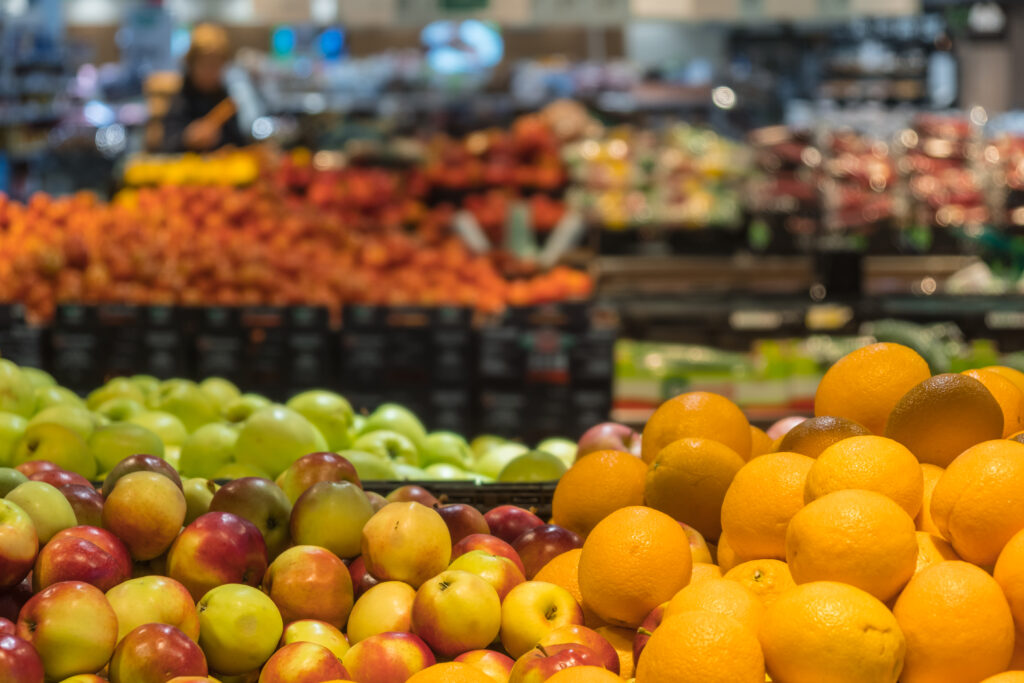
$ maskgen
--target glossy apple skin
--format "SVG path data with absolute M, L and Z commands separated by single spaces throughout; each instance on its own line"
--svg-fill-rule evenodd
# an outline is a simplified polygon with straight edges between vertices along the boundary
M 74 484 L 57 487 L 68 501 L 72 508 L 79 524 L 98 527 L 102 526 L 102 512 L 104 501 L 103 496 L 94 488 L 90 485 L 85 486 Z
M 60 469 L 48 469 L 36 472 L 27 478 L 32 481 L 41 481 L 50 484 L 58 489 L 66 485 L 73 485 L 92 486 L 88 479 L 76 473 Z
M 5 633 L 0 638 L 0 679 L 6 683 L 44 683 L 44 670 L 42 661 L 39 655 L 30 643 L 20 637 Z
M 195 642 L 199 639 L 199 619 L 194 600 L 186 588 L 178 582 L 167 577 L 154 575 L 131 579 L 116 586 L 107 592 L 106 596 L 114 610 L 118 620 L 118 640 L 122 639 L 133 629 L 147 623 L 159 623 L 174 626 Z
M 486 534 L 472 534 L 464 538 L 454 545 L 452 551 L 452 561 L 473 550 L 479 550 L 491 554 L 507 558 L 514 564 L 524 576 L 526 571 L 521 558 L 512 546 L 508 543 L 495 536 Z
M 276 607 L 269 597 L 256 588 L 240 584 L 225 584 L 213 589 L 204 596 L 197 605 L 200 618 L 200 635 L 199 644 L 206 656 L 210 669 L 226 676 L 243 676 L 258 671 L 276 650 L 283 632 L 283 623 Z
M 164 475 L 177 485 L 179 489 L 183 488 L 180 476 L 174 468 L 164 459 L 153 455 L 143 454 L 138 454 L 127 457 L 114 466 L 103 482 L 102 493 L 104 497 L 108 496 L 120 478 L 125 475 L 133 472 L 144 471 L 153 472 Z
M 259 678 L 259 683 L 321 683 L 332 680 L 348 678 L 348 674 L 341 662 L 329 649 L 318 644 L 306 642 L 297 642 L 281 647 L 264 665 Z
M 529 581 L 515 587 L 506 597 L 502 605 L 502 616 L 501 639 L 506 651 L 512 657 L 520 657 L 534 647 L 546 635 L 557 628 L 573 624 L 582 625 L 584 621 L 581 607 L 567 590 L 556 585 L 544 582 Z
M 519 555 L 526 570 L 525 574 L 528 579 L 532 579 L 552 558 L 574 549 L 582 548 L 583 542 L 581 537 L 573 532 L 553 524 L 533 528 L 525 532 L 514 541 L 512 545 Z
M 436 654 L 450 658 L 471 650 L 485 648 L 497 638 L 501 623 L 501 602 L 495 589 L 482 578 L 464 571 L 448 570 L 425 582 L 418 590 L 412 607 L 411 622 L 412 631 L 426 642 Z
M 292 622 L 285 626 L 280 643 L 282 646 L 297 642 L 309 642 L 324 646 L 329 650 L 340 660 L 350 648 L 349 640 L 339 629 L 325 622 L 311 619 L 307 619 Z
M 197 602 L 210 590 L 220 585 L 232 583 L 259 586 L 267 567 L 267 551 L 263 538 L 256 526 L 247 520 L 229 512 L 209 512 L 201 516 L 183 530 L 171 546 L 167 556 L 167 575 L 185 586 Z
M 603 450 L 613 450 L 629 453 L 638 457 L 641 455 L 642 436 L 628 426 L 612 422 L 604 422 L 596 425 L 587 430 L 581 437 L 578 443 L 576 461 L 590 453 Z
M 525 578 L 520 569 L 507 558 L 477 550 L 462 555 L 454 560 L 449 566 L 449 570 L 460 570 L 469 572 L 487 581 L 495 590 L 502 601 L 515 586 L 524 582 Z
M 132 563 L 126 547 L 118 538 L 106 530 L 90 526 L 76 526 L 58 532 L 39 552 L 33 573 L 33 587 L 37 592 L 48 586 L 63 581 L 81 581 L 92 585 L 105 592 L 131 577 Z
M 489 534 L 490 530 L 484 517 L 476 508 L 465 504 L 440 505 L 437 510 L 448 526 L 453 546 L 467 536 L 475 534 Z
M 372 636 L 352 646 L 343 659 L 343 663 L 353 680 L 363 683 L 403 683 L 414 674 L 436 663 L 435 657 L 425 642 L 414 634 L 391 632 Z
M 314 619 L 326 622 L 339 628 L 344 628 L 354 601 L 352 581 L 347 566 L 332 553 L 317 546 L 294 546 L 283 553 L 268 567 L 263 580 L 263 588 L 277 606 L 285 623 L 305 619 Z
M 411 620 L 412 608 L 417 592 L 405 583 L 394 581 L 374 585 L 358 599 L 349 617 L 347 628 L 348 636 L 352 645 L 373 635 L 389 632 L 407 632 L 411 630 Z
M 663 603 L 652 610 L 637 629 L 637 633 L 633 642 L 633 652 L 634 662 L 638 662 L 642 652 L 654 631 L 663 621 L 667 603 Z
M 164 683 L 170 678 L 178 676 L 206 676 L 208 672 L 205 656 L 197 644 L 182 632 L 172 626 L 152 623 L 139 626 L 127 634 L 116 647 L 109 666 L 110 683 Z
M 371 575 L 367 570 L 361 555 L 354 558 L 348 567 L 353 584 L 354 599 L 357 599 L 370 588 L 380 583 L 380 581 Z
M 511 505 L 503 505 L 488 511 L 484 516 L 490 530 L 490 533 L 509 544 L 511 544 L 525 532 L 536 527 L 545 525 L 543 520 L 533 513 L 523 508 Z
M 319 452 L 305 455 L 297 460 L 287 469 L 279 475 L 276 483 L 284 492 L 293 505 L 302 493 L 312 485 L 321 481 L 349 481 L 362 489 L 362 485 L 355 468 L 347 459 L 335 453 L 327 452 Z
M 320 546 L 329 550 L 342 558 L 351 558 L 360 554 L 360 547 L 364 525 L 373 517 L 374 512 L 362 490 L 350 482 L 318 482 L 306 490 L 299 498 L 293 508 L 290 523 L 291 538 L 296 544 Z
M 402 580 L 416 588 L 445 569 L 451 561 L 451 539 L 446 525 L 436 510 L 415 502 L 391 503 L 375 514 L 364 526 L 362 532 L 362 557 L 369 572 L 379 580 Z
M 258 528 L 264 539 L 269 560 L 275 558 L 289 545 L 290 539 L 289 523 L 292 509 L 292 504 L 279 487 L 268 479 L 256 477 L 245 477 L 228 482 L 218 489 L 210 503 L 209 511 L 229 512 L 248 520 Z
M 496 651 L 483 649 L 467 652 L 456 657 L 454 661 L 469 664 L 475 667 L 499 683 L 506 683 L 510 675 L 515 662 L 511 657 Z
M 390 492 L 385 498 L 389 503 L 400 502 L 417 502 L 429 507 L 439 506 L 440 504 L 437 498 L 426 489 L 417 485 L 404 485 Z
M 133 559 L 137 561 L 151 560 L 163 554 L 178 535 L 186 515 L 187 505 L 182 489 L 165 475 L 147 471 L 138 471 L 127 474 L 120 478 L 106 498 L 103 510 L 103 527 L 112 532 L 126 544 Z
M 17 624 L 18 636 L 29 642 L 40 655 L 47 678 L 59 681 L 76 674 L 97 672 L 105 666 L 113 653 L 117 638 L 117 619 L 113 609 L 101 591 L 93 586 L 80 582 L 70 581 L 55 584 L 36 594 L 22 608 Z
M 601 666 L 600 659 L 591 649 L 583 645 L 574 643 L 553 645 L 546 647 L 532 649 L 517 660 L 509 677 L 509 683 L 541 683 L 563 669 L 578 666 Z
M 32 460 L 15 466 L 16 469 L 27 477 L 31 477 L 35 473 L 48 470 L 61 470 L 63 469 L 51 461 L 41 460 Z
M 15 586 L 22 582 L 32 568 L 39 548 L 39 542 L 35 527 L 29 515 L 20 506 L 0 498 L 0 587 L 7 588 Z
M 598 657 L 602 666 L 618 676 L 620 672 L 620 660 L 614 647 L 601 635 L 588 627 L 576 624 L 572 624 L 557 628 L 541 638 L 538 644 L 546 649 L 552 645 L 576 643 L 590 648 Z
M 0 636 L 11 635 L 16 635 L 16 623 L 6 618 L 0 617 Z

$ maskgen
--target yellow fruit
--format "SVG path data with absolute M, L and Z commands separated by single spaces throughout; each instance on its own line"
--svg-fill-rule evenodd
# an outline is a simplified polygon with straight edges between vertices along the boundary
M 940 374 L 925 380 L 908 391 L 893 408 L 884 435 L 903 444 L 923 463 L 930 463 L 945 467 L 964 450 L 983 441 L 1001 438 L 1003 434 L 1003 419 L 1001 407 L 981 382 L 965 375 L 953 374 Z
M 751 590 L 762 602 L 767 607 L 772 603 L 782 594 L 796 585 L 788 566 L 785 562 L 773 559 L 760 559 L 742 563 L 729 570 L 723 577 L 728 580 L 737 582 Z
M 707 611 L 732 617 L 748 628 L 754 633 L 758 632 L 765 607 L 753 592 L 739 583 L 722 578 L 704 581 L 697 584 L 692 583 L 677 593 L 665 609 L 664 620 L 689 611 Z
M 722 578 L 722 574 L 719 567 L 714 564 L 699 562 L 695 562 L 693 565 L 690 584 L 698 583 L 698 582 L 716 578 Z
M 573 549 L 554 557 L 538 571 L 533 580 L 555 584 L 567 590 L 581 606 L 584 614 L 585 625 L 592 628 L 603 623 L 583 602 L 579 584 L 579 566 L 582 549 Z
M 671 598 L 690 581 L 692 561 L 688 540 L 681 526 L 669 516 L 647 507 L 627 507 L 614 512 L 598 524 L 585 541 L 579 563 L 579 581 L 583 602 L 609 625 L 637 627 L 653 608 Z
M 940 532 L 932 519 L 931 510 L 931 502 L 934 489 L 939 479 L 943 475 L 944 469 L 932 464 L 922 464 L 923 486 L 922 506 L 915 519 L 915 524 L 918 530 L 941 536 Z
M 736 565 L 745 560 L 738 558 L 730 543 L 727 539 L 724 533 L 720 536 L 716 551 L 716 561 L 721 571 L 726 572 Z
M 1012 657 L 1014 646 L 1014 628 L 1010 609 L 996 581 L 982 570 L 966 562 L 954 561 L 939 563 L 922 571 L 911 580 L 896 602 L 893 611 L 907 642 L 906 661 L 901 679 L 902 683 L 922 683 L 934 681 L 977 681 L 1006 669 Z
M 990 677 L 983 680 L 981 683 L 1024 683 L 1024 671 L 1007 671 Z
M 617 451 L 608 450 L 590 453 L 576 462 L 560 479 L 555 490 L 552 503 L 552 515 L 554 523 L 585 537 L 598 522 L 615 510 L 629 506 L 642 505 L 644 500 L 644 490 L 647 467 L 645 463 L 633 455 Z
M 889 343 L 877 343 L 853 351 L 836 362 L 823 376 L 815 395 L 815 415 L 843 417 L 856 422 L 876 434 L 883 433 L 890 412 L 907 391 L 931 375 L 927 362 L 913 350 L 905 346 Z
M 918 551 L 913 521 L 906 512 L 887 497 L 875 492 L 860 490 L 844 490 L 831 493 L 807 505 L 793 517 L 787 532 L 787 563 L 795 581 L 799 584 L 817 581 L 836 581 L 846 583 L 866 591 L 884 602 L 894 597 L 914 574 Z
M 415 674 L 411 678 L 407 679 L 407 683 L 495 683 L 492 679 L 480 670 L 468 664 L 452 662 L 433 665 Z
M 637 665 L 636 683 L 763 683 L 765 679 L 764 657 L 755 634 L 731 617 L 710 612 L 692 611 L 667 619 L 656 629 L 645 647 Z
M 891 498 L 912 517 L 918 514 L 922 505 L 923 489 L 923 476 L 920 465 L 912 452 L 898 442 L 884 437 L 870 435 L 847 438 L 828 447 L 819 455 L 807 475 L 805 490 L 805 502 L 811 502 L 831 492 L 848 489 L 861 489 L 875 491 Z
M 940 562 L 961 560 L 947 540 L 936 535 L 917 530 L 916 535 L 918 546 L 918 552 L 915 575 L 927 568 Z
M 1018 631 L 1024 632 L 1024 529 L 1013 536 L 1002 550 L 995 564 L 993 577 L 999 585 L 1007 599 Z
M 546 680 L 550 683 L 612 683 L 623 681 L 623 678 L 610 672 L 602 667 L 592 666 L 573 666 L 559 671 Z
M 644 494 L 647 505 L 695 528 L 708 540 L 717 540 L 721 532 L 722 502 L 734 476 L 744 465 L 744 461 L 733 449 L 718 441 L 702 438 L 685 438 L 672 442 L 661 449 L 649 466 Z
M 751 437 L 748 420 L 740 409 L 731 401 L 717 394 L 705 392 L 690 392 L 675 397 L 663 403 L 646 423 L 642 436 L 642 458 L 649 464 L 665 446 L 680 439 L 689 437 L 713 439 L 724 444 L 745 458 L 751 451 Z
M 815 461 L 810 457 L 796 453 L 781 452 L 755 457 L 737 473 L 724 498 L 721 513 L 721 523 L 724 534 L 728 535 L 730 547 L 743 559 L 760 558 L 784 559 L 786 530 L 791 519 L 804 505 L 804 492 L 807 475 Z
M 624 677 L 629 678 L 633 677 L 635 670 L 633 658 L 633 641 L 636 634 L 636 630 L 619 627 L 602 626 L 594 630 L 606 639 L 616 651 L 619 658 L 620 668 L 620 674 Z
M 750 425 L 751 439 L 751 447 L 749 455 L 743 458 L 748 461 L 753 458 L 766 453 L 772 452 L 773 448 L 773 440 L 762 430 L 756 426 Z
M 986 387 L 1000 406 L 1003 416 L 1003 437 L 1005 438 L 1021 430 L 1024 425 L 1024 392 L 1011 381 L 1005 377 L 989 370 L 969 370 L 962 373 L 979 381 Z
M 782 595 L 767 608 L 760 634 L 768 674 L 775 680 L 789 683 L 896 683 L 902 670 L 906 644 L 898 623 L 891 612 L 879 601 L 868 593 L 846 584 L 831 582 L 814 582 L 795 587 Z
M 780 444 L 780 450 L 799 453 L 816 459 L 824 450 L 833 444 L 851 437 L 868 435 L 872 432 L 856 422 L 845 418 L 830 416 L 820 416 L 803 421 L 784 435 Z
M 1003 366 L 986 366 L 983 370 L 995 373 L 1011 381 L 1019 389 L 1024 393 L 1024 373 L 1014 368 Z
M 1013 441 L 1000 439 L 981 443 L 967 450 L 948 467 L 939 480 L 932 494 L 931 511 L 933 520 L 941 534 L 964 560 L 983 566 L 993 565 L 1003 548 L 1016 533 L 1024 528 L 1024 444 Z

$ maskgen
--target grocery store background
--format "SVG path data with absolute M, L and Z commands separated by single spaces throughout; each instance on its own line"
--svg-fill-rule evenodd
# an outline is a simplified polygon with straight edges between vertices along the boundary
M 279 398 L 315 385 L 340 390 L 360 409 L 395 400 L 413 408 L 432 428 L 534 439 L 578 434 L 608 417 L 639 425 L 659 402 L 684 390 L 707 389 L 730 396 L 759 424 L 811 411 L 816 383 L 830 362 L 871 338 L 910 344 L 939 372 L 1002 363 L 1024 369 L 1024 279 L 1024 3 L 886 0 L 0 0 L 0 300 L 0 347 L 5 357 L 50 370 L 61 383 L 83 393 L 118 374 L 230 378 L 243 388 Z M 191 29 L 202 21 L 224 26 L 234 55 L 224 77 L 247 148 L 199 155 L 163 152 L 161 122 L 178 90 Z

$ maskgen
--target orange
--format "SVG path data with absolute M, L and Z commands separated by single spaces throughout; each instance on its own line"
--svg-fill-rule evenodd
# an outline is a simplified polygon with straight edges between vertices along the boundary
M 1007 366 L 986 366 L 983 370 L 997 374 L 1009 380 L 1019 389 L 1024 393 L 1024 372 Z
M 688 540 L 681 526 L 668 515 L 646 507 L 627 507 L 613 512 L 596 526 L 584 543 L 579 564 L 579 582 L 584 604 L 609 625 L 637 627 L 654 607 L 670 599 L 690 581 L 692 561 Z
M 1002 375 L 988 370 L 969 370 L 962 373 L 979 381 L 986 387 L 1000 406 L 1003 416 L 1003 437 L 1007 437 L 1021 430 L 1024 425 L 1024 392 L 1010 380 Z
M 751 590 L 737 582 L 719 578 L 705 581 L 685 587 L 672 598 L 665 610 L 664 620 L 689 611 L 708 611 L 732 617 L 756 633 L 760 626 L 764 610 L 763 604 Z
M 624 677 L 630 678 L 634 675 L 633 642 L 636 633 L 634 629 L 604 626 L 594 629 L 612 645 L 618 655 L 620 666 L 620 674 Z
M 706 611 L 690 611 L 665 620 L 654 632 L 647 643 L 637 665 L 636 683 L 765 683 L 764 656 L 755 634 L 731 617 Z
M 964 450 L 983 441 L 1000 438 L 1003 434 L 1003 415 L 1000 406 L 983 384 L 974 378 L 958 374 L 940 374 L 925 380 L 908 391 L 893 408 L 886 426 L 885 435 L 905 445 L 923 463 L 930 463 L 945 467 Z
M 875 491 L 891 498 L 912 517 L 918 514 L 922 505 L 923 489 L 923 476 L 921 467 L 914 455 L 900 443 L 884 437 L 870 435 L 847 438 L 828 447 L 819 455 L 807 475 L 805 490 L 805 502 L 810 502 L 832 492 L 847 489 L 861 489 Z
M 791 519 L 804 505 L 804 492 L 807 475 L 816 460 L 798 453 L 780 452 L 760 456 L 751 460 L 737 473 L 724 498 L 721 513 L 721 522 L 724 535 L 728 535 L 730 547 L 743 559 L 765 558 L 784 559 L 786 530 Z M 718 563 L 727 571 L 723 563 Z
M 984 679 L 981 683 L 1024 683 L 1024 671 L 1006 671 Z
M 772 452 L 773 448 L 773 440 L 761 429 L 752 425 L 750 426 L 751 440 L 751 447 L 749 455 L 743 458 L 747 460 L 766 453 Z
M 1014 535 L 1002 550 L 995 564 L 993 576 L 1007 598 L 1010 607 L 1018 630 L 1024 632 L 1024 530 Z
M 824 681 L 876 683 L 895 683 L 900 676 L 906 647 L 904 637 L 894 616 L 882 603 L 868 593 L 849 585 L 832 582 L 813 582 L 793 588 L 782 595 L 767 608 L 760 634 L 768 674 L 775 680 L 790 683 L 820 683 Z
M 1024 670 L 1024 632 L 1018 630 L 1016 634 L 1014 652 L 1010 663 L 1008 667 L 1009 670 Z
M 573 666 L 559 671 L 546 680 L 552 683 L 602 683 L 607 682 L 612 683 L 625 680 L 602 667 L 592 666 Z
M 647 469 L 646 464 L 638 458 L 625 452 L 606 450 L 591 453 L 577 461 L 560 479 L 555 490 L 552 503 L 552 515 L 554 523 L 585 537 L 596 524 L 614 510 L 624 507 L 643 504 L 645 480 Z
M 721 578 L 722 574 L 720 569 L 717 565 L 703 562 L 694 562 L 690 581 L 691 585 L 700 581 L 716 578 Z
M 465 663 L 450 662 L 433 665 L 415 674 L 407 680 L 407 683 L 494 683 L 492 679 L 477 668 Z
M 966 562 L 946 561 L 925 569 L 910 581 L 896 602 L 893 612 L 907 640 L 907 653 L 901 683 L 913 683 L 931 681 L 977 681 L 1006 670 L 1014 650 L 1014 626 L 1009 606 L 997 582 L 981 569 Z
M 727 539 L 724 533 L 720 536 L 716 551 L 716 561 L 721 571 L 725 572 L 733 567 L 743 561 L 738 557 Z
M 939 536 L 922 531 L 917 531 L 916 536 L 918 547 L 918 553 L 915 571 L 915 575 L 935 564 L 945 561 L 954 561 L 960 559 L 949 542 Z
M 718 441 L 702 438 L 685 438 L 673 442 L 661 449 L 649 466 L 644 494 L 647 505 L 695 528 L 708 540 L 717 540 L 721 532 L 721 516 L 723 499 L 735 475 L 744 465 L 744 461 L 733 449 Z
M 1003 548 L 1016 533 L 1024 528 L 1024 444 L 1002 439 L 981 443 L 965 451 L 946 469 L 933 490 L 931 505 L 932 517 L 942 536 L 951 542 L 952 546 L 963 559 L 981 566 L 992 566 Z
M 797 584 L 815 581 L 836 581 L 846 583 L 866 591 L 883 602 L 895 596 L 913 575 L 917 560 L 918 550 L 913 522 L 907 513 L 889 498 L 876 492 L 861 490 L 844 490 L 828 494 L 806 506 L 792 518 L 787 533 L 787 564 Z
M 717 394 L 706 392 L 690 392 L 675 397 L 663 403 L 648 420 L 642 433 L 642 457 L 645 462 L 650 463 L 666 445 L 683 438 L 692 437 L 714 439 L 724 444 L 743 457 L 747 457 L 751 450 L 751 437 L 748 420 L 740 409 L 731 401 Z
M 906 346 L 890 343 L 876 343 L 851 352 L 832 365 L 819 383 L 815 398 L 815 415 L 848 418 L 878 435 L 883 432 L 890 412 L 904 394 L 914 386 L 928 378 L 931 374 L 926 361 L 916 352 Z
M 931 511 L 931 502 L 934 489 L 939 479 L 943 475 L 944 469 L 932 464 L 922 464 L 923 486 L 922 506 L 918 514 L 915 518 L 915 523 L 918 530 L 941 536 L 939 531 L 932 518 Z
M 834 443 L 850 437 L 867 435 L 872 434 L 870 430 L 855 422 L 845 418 L 830 416 L 820 416 L 803 421 L 784 435 L 780 444 L 780 450 L 800 453 L 815 458 L 823 451 Z
M 582 596 L 579 585 L 579 565 L 582 549 L 573 549 L 554 557 L 538 571 L 533 580 L 547 582 L 560 586 L 569 592 L 583 608 L 585 625 L 592 628 L 603 623 L 596 615 L 583 604 Z
M 737 582 L 751 590 L 762 602 L 766 607 L 773 603 L 779 596 L 796 585 L 788 566 L 785 562 L 773 559 L 760 559 L 742 563 L 732 568 L 724 575 L 725 579 Z

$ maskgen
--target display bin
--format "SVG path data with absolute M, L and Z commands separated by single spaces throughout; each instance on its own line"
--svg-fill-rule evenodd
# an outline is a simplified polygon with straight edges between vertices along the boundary
M 513 505 L 528 509 L 545 521 L 550 519 L 552 511 L 552 500 L 558 481 L 530 483 L 502 483 L 480 484 L 470 481 L 363 481 L 363 489 L 385 496 L 399 487 L 411 485 L 421 486 L 437 498 L 443 504 L 463 503 L 471 505 L 483 513 L 502 505 Z

